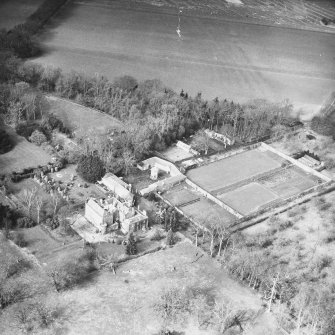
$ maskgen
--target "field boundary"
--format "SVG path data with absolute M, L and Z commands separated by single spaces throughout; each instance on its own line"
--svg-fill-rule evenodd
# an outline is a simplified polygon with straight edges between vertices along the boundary
M 184 10 L 183 15 L 185 17 L 193 18 L 195 17 L 199 19 L 208 20 L 212 20 L 224 22 L 230 22 L 242 24 L 247 25 L 253 25 L 284 29 L 296 30 L 311 31 L 315 33 L 324 33 L 333 34 L 335 33 L 335 29 L 330 27 L 320 26 L 322 25 L 313 27 L 303 25 L 295 24 L 286 24 L 288 23 L 280 24 L 275 24 L 268 22 L 261 21 L 261 20 L 248 17 L 248 20 L 235 17 L 229 19 L 228 14 L 219 16 L 215 16 L 203 15 L 196 13 L 192 13 L 188 14 Z M 151 12 L 155 14 L 175 16 L 177 17 L 178 15 L 176 11 L 171 12 L 171 8 L 162 6 L 159 11 L 155 6 L 146 3 L 146 7 L 149 7 Z M 120 10 L 139 12 L 143 12 L 148 13 L 145 9 L 130 7 L 125 8 L 120 6 L 116 6 L 113 8 Z
M 267 144 L 266 144 L 263 142 L 261 142 L 260 146 L 276 154 L 289 161 L 301 169 L 310 174 L 312 174 L 321 179 L 327 182 L 331 181 L 332 179 L 326 176 L 310 167 L 309 167 L 295 159 L 281 152 Z
M 83 108 L 100 114 L 106 116 L 115 122 L 119 127 L 123 126 L 123 124 L 121 121 L 114 117 L 100 110 L 77 103 L 70 99 L 63 98 L 56 95 L 45 94 L 45 98 L 46 96 L 47 100 L 49 99 L 52 101 L 59 100 L 68 103 L 70 103 L 81 108 Z
M 241 214 L 237 211 L 224 203 L 217 198 L 212 195 L 208 192 L 195 183 L 186 178 L 186 183 L 192 187 L 194 189 L 218 205 L 223 208 L 230 213 L 239 219 L 243 218 L 243 215 Z

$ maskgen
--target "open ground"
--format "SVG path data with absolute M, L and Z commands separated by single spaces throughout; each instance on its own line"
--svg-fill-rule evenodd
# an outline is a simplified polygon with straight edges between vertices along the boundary
M 28 0 L 30 1 L 22 0 L 2 0 L 0 3 L 0 29 L 4 28 L 7 29 L 13 28 L 16 25 L 24 23 L 27 17 L 37 10 L 39 6 L 44 0 Z
M 12 150 L 7 153 L 0 155 L 0 171 L 2 174 L 9 173 L 16 171 L 21 171 L 25 168 L 36 167 L 39 165 L 44 165 L 52 161 L 52 157 L 48 154 L 40 147 L 28 141 L 24 137 L 18 136 L 12 128 L 6 127 L 6 131 L 10 134 L 15 146 Z
M 256 97 L 274 100 L 290 99 L 297 107 L 304 107 L 308 117 L 320 107 L 335 87 L 334 67 L 335 39 L 332 33 L 319 32 L 268 26 L 248 22 L 249 18 L 243 18 L 244 22 L 234 21 L 234 17 L 224 14 L 214 17 L 206 17 L 190 12 L 181 17 L 181 40 L 175 32 L 178 24 L 178 8 L 174 6 L 151 6 L 142 2 L 124 1 L 107 2 L 99 0 L 88 2 L 73 2 L 54 18 L 41 38 L 44 43 L 47 52 L 35 61 L 58 67 L 68 71 L 73 69 L 91 74 L 100 73 L 112 79 L 117 76 L 128 74 L 140 79 L 158 78 L 177 91 L 183 89 L 193 95 L 201 91 L 206 98 L 216 97 L 233 99 L 242 102 Z M 232 11 L 239 12 L 239 7 L 229 6 Z M 218 4 L 214 1 L 213 8 Z
M 121 127 L 121 122 L 109 115 L 87 107 L 80 105 L 69 100 L 64 99 L 53 96 L 47 96 L 47 101 L 46 106 L 44 106 L 45 111 L 54 115 L 61 119 L 66 127 L 70 128 L 70 130 L 75 132 L 78 131 L 86 132 L 90 130 L 100 133 L 105 133 L 109 130 L 115 129 Z
M 62 326 L 73 334 L 87 333 L 92 335 L 97 334 L 152 334 L 159 330 L 160 322 L 152 308 L 162 291 L 171 287 L 190 288 L 207 293 L 216 299 L 229 298 L 242 308 L 250 309 L 256 312 L 261 309 L 261 301 L 246 288 L 229 278 L 216 262 L 205 255 L 197 261 L 199 249 L 186 242 L 182 242 L 172 248 L 141 257 L 123 264 L 117 269 L 116 276 L 109 272 L 103 272 L 94 279 L 94 285 L 87 285 L 62 294 L 62 301 L 69 306 L 73 306 L 71 314 L 68 321 Z M 212 334 L 207 331 L 200 331 L 190 321 L 185 334 Z M 262 330 L 272 334 L 276 334 L 275 326 L 269 324 L 270 317 Z M 248 334 L 258 335 L 263 333 L 255 331 Z M 170 270 L 175 266 L 175 271 Z

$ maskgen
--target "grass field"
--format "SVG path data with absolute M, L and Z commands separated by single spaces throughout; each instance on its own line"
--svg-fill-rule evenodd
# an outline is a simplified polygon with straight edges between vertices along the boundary
M 205 255 L 195 263 L 194 261 L 197 257 L 199 250 L 185 241 L 172 248 L 147 255 L 123 264 L 118 268 L 115 276 L 110 272 L 103 272 L 93 279 L 93 283 L 62 294 L 62 301 L 67 305 L 73 307 L 68 319 L 62 327 L 72 334 L 111 334 L 115 335 L 132 334 L 154 334 L 158 332 L 161 322 L 153 310 L 153 305 L 163 290 L 171 287 L 192 288 L 207 292 L 210 296 L 220 299 L 224 297 L 232 299 L 238 306 L 256 311 L 261 310 L 261 301 L 246 288 L 229 278 L 216 262 Z M 247 334 L 259 335 L 267 333 L 276 334 L 275 327 L 270 323 L 271 318 L 267 318 L 263 325 L 263 333 L 255 331 Z M 191 335 L 199 334 L 208 335 L 213 333 L 206 331 L 198 332 L 191 320 L 184 330 L 186 335 Z M 171 267 L 175 267 L 176 271 L 171 271 Z
M 62 99 L 52 96 L 47 97 L 48 102 L 45 108 L 47 112 L 51 113 L 59 117 L 64 123 L 68 127 L 73 131 L 77 132 L 79 131 L 86 132 L 89 130 L 93 130 L 99 133 L 105 133 L 109 130 L 118 128 L 121 126 L 121 122 L 114 118 L 108 115 L 93 109 L 85 107 L 75 103 L 68 100 Z
M 201 187 L 210 192 L 215 193 L 219 192 L 221 189 L 233 184 L 268 171 L 281 167 L 280 161 L 269 156 L 266 152 L 262 152 L 257 149 L 255 149 L 220 160 L 216 162 L 193 169 L 187 173 L 187 177 Z
M 263 0 L 249 0 L 256 5 L 246 11 L 246 6 L 238 7 L 216 0 L 210 2 L 192 1 L 195 10 L 186 10 L 181 16 L 181 29 L 182 39 L 178 38 L 176 31 L 178 23 L 178 6 L 192 6 L 191 1 L 158 1 L 163 6 L 152 6 L 142 1 L 113 1 L 95 0 L 73 2 L 53 20 L 41 38 L 48 52 L 35 61 L 49 65 L 58 66 L 67 71 L 74 70 L 86 72 L 92 75 L 99 73 L 111 79 L 117 76 L 128 74 L 141 80 L 145 79 L 158 78 L 176 91 L 183 89 L 192 95 L 202 92 L 204 97 L 212 99 L 216 97 L 244 101 L 255 98 L 265 98 L 273 100 L 291 99 L 297 106 L 306 108 L 306 113 L 315 112 L 331 92 L 335 82 L 333 56 L 335 48 L 335 41 L 333 34 L 275 27 L 254 24 L 252 13 L 262 6 L 271 13 L 277 7 L 286 7 L 276 1 L 270 1 L 267 7 Z M 302 13 L 298 3 L 296 7 L 293 1 L 289 1 L 287 13 L 281 16 L 285 22 L 288 13 Z M 218 7 L 225 7 L 225 11 L 211 15 Z M 266 22 L 274 23 L 275 19 L 271 17 Z M 334 13 L 334 5 L 328 10 Z
M 224 194 L 218 197 L 221 200 L 226 204 L 235 209 L 242 214 L 246 215 L 256 210 L 260 207 L 277 199 L 279 197 L 274 193 L 257 183 L 251 183 L 237 189 Z
M 45 152 L 42 148 L 35 145 L 31 143 L 24 138 L 17 135 L 11 128 L 6 128 L 6 131 L 10 134 L 12 138 L 15 143 L 15 146 L 10 152 L 0 155 L 0 174 L 10 173 L 14 171 L 21 171 L 25 168 L 33 167 L 37 167 L 39 165 L 44 165 L 51 162 L 51 156 Z
M 9 29 L 13 28 L 15 25 L 20 24 L 25 22 L 26 18 L 34 12 L 44 0 L 2 0 L 0 3 L 0 29 L 4 28 Z

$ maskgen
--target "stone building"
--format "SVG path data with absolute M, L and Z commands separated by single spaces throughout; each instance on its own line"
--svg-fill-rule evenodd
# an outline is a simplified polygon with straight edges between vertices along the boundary
M 100 188 L 103 192 L 111 194 L 120 201 L 125 202 L 129 205 L 127 206 L 132 206 L 133 204 L 134 199 L 134 195 L 131 191 L 131 186 L 115 175 L 111 173 L 107 173 L 102 179 L 101 181 L 98 181 L 96 185 Z
M 127 202 L 123 202 L 114 197 L 110 197 L 106 199 L 97 199 L 91 198 L 86 202 L 85 211 L 85 218 L 97 228 L 98 232 L 104 234 L 108 232 L 108 231 L 121 229 L 122 233 L 134 232 L 141 229 L 148 229 L 148 218 L 145 211 L 141 211 L 133 206 L 128 206 Z

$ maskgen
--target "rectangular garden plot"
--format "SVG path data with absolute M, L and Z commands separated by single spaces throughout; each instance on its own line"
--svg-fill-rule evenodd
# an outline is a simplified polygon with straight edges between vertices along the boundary
M 275 169 L 280 168 L 281 162 L 279 158 L 275 159 L 266 152 L 256 149 L 225 158 L 210 164 L 191 170 L 187 174 L 188 178 L 206 190 L 212 193 L 218 193 L 221 189 L 244 180 L 248 179 Z
M 219 199 L 223 201 L 223 202 L 237 211 L 243 215 L 246 215 L 259 209 L 263 206 L 272 202 L 279 198 L 275 193 L 259 184 L 254 182 L 246 185 L 219 196 Z
M 195 202 L 200 199 L 200 195 L 193 192 L 186 187 L 184 183 L 175 187 L 164 193 L 164 198 L 165 198 L 175 206 L 179 207 L 180 206 L 184 206 L 193 202 Z
M 278 196 L 284 199 L 298 194 L 318 184 L 317 179 L 315 176 L 307 174 L 306 172 L 299 168 L 294 166 L 287 169 L 281 171 L 267 178 L 260 180 L 259 183 L 275 192 Z
M 223 208 L 211 201 L 206 198 L 202 197 L 199 200 L 181 208 L 180 208 L 185 214 L 193 219 L 200 224 L 208 224 L 212 220 L 218 220 L 219 218 L 227 222 L 233 222 L 237 218 Z

